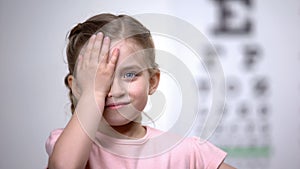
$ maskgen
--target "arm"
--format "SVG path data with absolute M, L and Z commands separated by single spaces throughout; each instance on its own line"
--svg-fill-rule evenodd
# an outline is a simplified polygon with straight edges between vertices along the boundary
M 219 169 L 237 169 L 233 167 L 223 162 L 222 162 L 218 168 Z
M 75 113 L 71 118 L 69 122 L 55 144 L 53 151 L 49 159 L 49 169 L 53 168 L 57 169 L 66 168 L 72 169 L 73 168 L 84 168 L 86 165 L 92 145 L 92 141 L 87 134 L 83 129 L 81 125 L 77 115 Z M 84 110 L 85 104 L 89 99 L 87 95 L 81 97 L 76 108 L 76 111 L 84 111 L 85 113 L 93 113 L 91 109 L 90 112 Z M 92 123 L 98 123 L 98 119 L 89 119 L 95 121 Z
M 72 83 L 72 93 L 78 93 L 78 102 L 74 114 L 55 144 L 53 151 L 49 158 L 48 167 L 51 169 L 61 169 L 65 168 L 70 169 L 81 169 L 86 167 L 93 141 L 91 140 L 94 138 L 101 120 L 105 104 L 105 99 L 108 92 L 109 92 L 111 83 L 119 53 L 116 49 L 112 54 L 110 61 L 109 59 L 109 53 L 110 41 L 107 37 L 103 39 L 103 34 L 100 33 L 91 37 L 86 48 L 84 55 L 79 55 L 76 67 L 76 87 L 74 87 L 75 83 Z M 101 85 L 97 84 L 97 79 L 101 79 Z M 74 91 L 77 86 L 80 90 L 80 93 L 78 90 Z M 95 82 L 97 87 L 95 89 Z

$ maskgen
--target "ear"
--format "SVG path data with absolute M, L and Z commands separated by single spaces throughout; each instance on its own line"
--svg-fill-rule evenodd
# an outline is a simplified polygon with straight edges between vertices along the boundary
M 70 89 L 72 89 L 72 86 L 74 78 L 73 75 L 69 75 L 67 78 L 67 83 Z
M 160 78 L 160 73 L 159 69 L 154 69 L 153 72 L 150 73 L 150 77 L 149 82 L 150 86 L 149 84 L 149 93 L 147 94 L 151 95 L 155 92 L 159 84 Z
M 76 99 L 78 99 L 80 95 L 80 90 L 73 75 L 69 75 L 67 78 L 67 82 L 69 87 Z

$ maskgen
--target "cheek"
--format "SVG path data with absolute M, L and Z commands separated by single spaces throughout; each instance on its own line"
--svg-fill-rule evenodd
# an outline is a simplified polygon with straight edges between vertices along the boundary
M 147 85 L 146 84 L 136 83 L 132 83 L 128 89 L 128 94 L 130 98 L 131 99 L 133 104 L 134 104 L 135 108 L 141 111 L 143 110 L 146 105 L 148 97 L 148 89 L 149 89 Z

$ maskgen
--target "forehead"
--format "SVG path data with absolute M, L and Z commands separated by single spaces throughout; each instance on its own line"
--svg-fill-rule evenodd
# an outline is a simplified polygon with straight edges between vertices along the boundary
M 133 55 L 139 51 L 143 49 L 140 47 L 131 40 L 121 40 L 119 41 L 114 41 L 111 43 L 110 54 L 111 55 L 113 51 L 117 48 L 118 48 L 120 52 L 118 61 L 121 61 L 127 58 L 128 57 L 132 57 L 132 55 Z
M 125 40 L 113 41 L 111 42 L 110 49 L 110 55 L 111 55 L 113 50 L 116 48 L 120 49 L 120 53 L 129 55 L 139 50 L 141 50 L 143 49 L 132 40 L 126 39 Z M 86 50 L 86 49 L 88 42 L 88 40 L 82 47 L 80 50 L 80 54 L 82 54 L 83 55 Z
M 117 70 L 118 68 L 134 66 L 137 67 L 145 68 L 149 63 L 148 64 L 149 57 L 148 60 L 145 54 L 144 55 L 145 52 L 142 47 L 139 46 L 134 40 L 128 39 L 124 39 L 122 40 L 116 41 L 112 41 L 111 45 L 110 46 L 109 57 L 111 57 L 112 53 L 116 48 L 119 49 L 119 54 L 118 61 L 116 66 Z M 81 54 L 84 54 L 86 47 L 87 44 L 85 44 L 80 51 Z
M 138 45 L 132 40 L 121 40 L 123 41 L 113 42 L 111 46 L 110 54 L 111 56 L 112 51 L 117 48 L 121 51 L 120 52 L 117 64 L 117 68 L 130 67 L 137 67 L 144 68 L 149 64 L 148 62 L 147 55 L 145 55 L 145 50 L 144 52 L 143 48 Z

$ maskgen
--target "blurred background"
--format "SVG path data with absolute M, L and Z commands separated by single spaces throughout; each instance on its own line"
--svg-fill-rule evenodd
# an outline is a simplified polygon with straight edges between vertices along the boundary
M 63 83 L 64 77 L 67 73 L 64 50 L 66 45 L 66 34 L 73 26 L 93 15 L 104 12 L 133 15 L 143 13 L 156 13 L 172 15 L 184 20 L 198 28 L 208 39 L 214 47 L 222 64 L 226 81 L 226 102 L 222 120 L 209 140 L 228 152 L 227 162 L 238 168 L 248 169 L 280 169 L 284 168 L 295 169 L 300 168 L 300 78 L 299 74 L 300 70 L 300 1 L 294 0 L 281 1 L 277 0 L 189 0 L 185 1 L 173 0 L 155 0 L 144 2 L 135 0 L 119 1 L 114 0 L 108 1 L 89 0 L 42 1 L 34 0 L 21 1 L 11 0 L 0 0 L 0 49 L 1 53 L 0 72 L 1 81 L 0 88 L 0 130 L 1 134 L 0 149 L 0 168 L 46 168 L 48 157 L 45 150 L 45 142 L 51 130 L 64 127 L 70 117 L 69 107 L 68 92 Z M 201 76 L 200 67 L 197 79 L 202 105 L 199 111 L 204 115 L 209 111 L 209 106 L 210 80 L 205 76 Z M 202 51 L 204 55 L 208 55 L 212 52 L 209 44 Z M 192 133 L 196 133 L 201 130 L 196 127 Z M 215 66 L 212 61 L 208 66 Z

